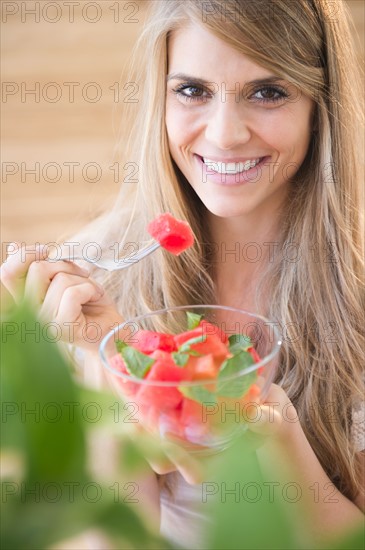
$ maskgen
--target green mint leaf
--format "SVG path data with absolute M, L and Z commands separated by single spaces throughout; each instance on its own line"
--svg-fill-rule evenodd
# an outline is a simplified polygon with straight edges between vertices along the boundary
M 202 357 L 204 354 L 200 353 L 195 350 L 189 349 L 187 353 L 192 356 L 198 357 Z
M 118 352 L 121 353 L 122 349 L 123 349 L 129 345 L 125 343 L 125 342 L 121 340 L 117 340 L 115 343 L 116 347 Z
M 179 386 L 179 390 L 185 397 L 203 404 L 212 403 L 216 403 L 217 401 L 215 394 L 209 391 L 202 386 Z
M 255 370 L 247 374 L 241 374 L 241 375 L 229 380 L 224 379 L 254 364 L 254 361 L 250 353 L 242 351 L 226 360 L 221 367 L 218 375 L 217 394 L 223 397 L 242 397 L 248 390 L 257 377 L 257 371 Z
M 187 320 L 188 330 L 192 330 L 196 328 L 199 324 L 203 316 L 204 315 L 199 315 L 191 312 L 187 312 Z
M 247 349 L 253 345 L 251 340 L 249 336 L 245 335 L 238 334 L 234 334 L 229 337 L 229 348 L 230 352 L 234 355 L 242 351 L 247 351 Z
M 200 335 L 200 336 L 192 338 L 183 343 L 179 348 L 179 352 L 185 353 L 190 352 L 190 349 L 191 345 L 198 343 L 204 342 L 206 340 L 207 336 L 205 335 Z
M 189 357 L 189 354 L 185 353 L 175 352 L 172 353 L 173 360 L 177 366 L 182 367 L 184 367 L 188 361 Z
M 122 348 L 121 353 L 124 360 L 128 371 L 131 375 L 142 379 L 150 369 L 155 361 L 155 359 L 148 356 L 144 354 L 132 347 L 128 346 Z

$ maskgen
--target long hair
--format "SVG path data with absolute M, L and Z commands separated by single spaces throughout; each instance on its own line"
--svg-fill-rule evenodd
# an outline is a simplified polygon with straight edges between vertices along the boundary
M 139 84 L 138 104 L 130 104 L 122 122 L 125 132 L 120 141 L 121 163 L 129 162 L 138 168 L 137 181 L 125 181 L 112 212 L 104 218 L 97 232 L 105 247 L 116 241 L 122 247 L 134 242 L 141 243 L 147 240 L 146 225 L 158 214 L 166 211 L 189 222 L 196 237 L 196 245 L 177 258 L 162 250 L 126 271 L 105 276 L 102 281 L 117 302 L 122 315 L 127 318 L 164 307 L 197 303 L 217 303 L 211 253 L 213 246 L 205 214 L 207 210 L 171 159 L 165 126 L 165 110 L 168 38 L 173 31 L 189 23 L 202 25 L 219 38 L 260 65 L 286 79 L 314 101 L 315 109 L 310 146 L 305 160 L 290 183 L 290 191 L 282 218 L 279 253 L 267 268 L 257 289 L 258 296 L 265 287 L 270 288 L 270 303 L 263 304 L 266 316 L 279 322 L 284 330 L 284 340 L 276 382 L 281 384 L 296 407 L 303 429 L 322 466 L 341 492 L 352 500 L 357 494 L 360 476 L 359 460 L 351 435 L 353 403 L 362 398 L 362 366 L 364 344 L 363 321 L 363 235 L 360 208 L 362 201 L 361 187 L 362 147 L 361 89 L 346 8 L 343 1 L 331 2 L 324 0 L 286 0 L 246 2 L 242 0 L 161 0 L 152 3 L 146 25 L 138 43 L 129 81 Z M 297 259 L 290 259 L 284 251 L 297 246 Z

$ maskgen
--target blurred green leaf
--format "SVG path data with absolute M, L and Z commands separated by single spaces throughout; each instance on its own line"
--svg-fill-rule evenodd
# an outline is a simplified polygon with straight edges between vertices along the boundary
M 179 386 L 178 388 L 181 393 L 186 397 L 202 404 L 210 404 L 217 403 L 216 395 L 208 390 L 202 386 L 196 385 L 198 386 Z
M 185 366 L 189 359 L 189 355 L 188 353 L 172 352 L 172 356 L 173 360 L 177 366 L 183 367 Z
M 137 378 L 143 378 L 150 369 L 156 360 L 145 354 L 130 346 L 126 346 L 119 350 L 125 362 L 128 372 Z
M 56 344 L 51 342 L 43 325 L 35 318 L 27 307 L 23 306 L 12 319 L 1 322 L 2 358 L 1 381 L 4 386 L 2 398 L 9 412 L 13 406 L 13 413 L 2 417 L 4 442 L 9 445 L 16 440 L 18 449 L 20 438 L 14 434 L 21 434 L 23 449 L 27 456 L 28 477 L 38 481 L 59 478 L 72 479 L 75 472 L 80 473 L 85 457 L 85 449 L 80 417 L 77 394 L 69 369 L 65 367 L 65 362 Z
M 87 529 L 102 528 L 120 548 L 169 548 L 167 544 L 149 530 L 132 506 L 117 497 L 112 488 L 92 479 L 89 473 L 85 441 L 87 431 L 106 423 L 119 422 L 118 427 L 124 427 L 118 414 L 116 419 L 115 397 L 79 387 L 74 381 L 70 370 L 56 344 L 49 342 L 44 327 L 34 316 L 25 304 L 16 310 L 14 316 L 3 322 L 1 327 L 2 347 L 1 389 L 2 407 L 2 426 L 1 457 L 8 471 L 2 471 L 2 515 L 1 548 L 12 550 L 31 550 L 44 548 L 79 534 Z M 91 422 L 81 412 L 90 402 L 96 410 L 102 410 L 102 422 Z M 136 462 L 139 451 L 129 442 L 129 452 Z M 20 468 L 14 468 L 14 458 L 20 457 Z
M 207 337 L 206 335 L 202 335 L 195 337 L 191 338 L 183 343 L 178 349 L 179 352 L 184 353 L 190 353 L 195 350 L 191 350 L 191 345 L 202 343 L 206 341 Z
M 244 395 L 248 390 L 257 377 L 257 371 L 253 371 L 246 374 L 242 374 L 228 380 L 225 379 L 233 376 L 244 369 L 252 365 L 254 361 L 250 353 L 242 351 L 232 357 L 226 360 L 220 368 L 218 375 L 217 392 L 218 395 L 226 397 L 236 397 L 238 398 Z
M 235 355 L 236 354 L 242 351 L 247 351 L 248 348 L 252 346 L 252 342 L 249 336 L 240 334 L 234 334 L 229 337 L 229 349 L 231 353 Z
M 347 534 L 347 535 L 342 537 L 338 537 L 327 544 L 321 545 L 321 550 L 365 550 L 365 531 L 364 527 L 361 527 L 356 530 Z
M 199 324 L 201 320 L 203 317 L 203 315 L 196 314 L 191 312 L 187 312 L 187 326 L 188 330 L 192 330 L 196 328 Z
M 211 483 L 206 485 L 206 500 L 211 502 L 211 511 L 214 518 L 209 540 L 209 548 L 220 549 L 238 549 L 257 550 L 272 549 L 290 550 L 302 548 L 296 539 L 296 526 L 288 514 L 282 503 L 270 497 L 270 492 L 260 471 L 255 453 L 247 451 L 244 436 L 224 452 L 220 466 L 215 472 Z
M 115 343 L 116 348 L 119 353 L 121 353 L 121 352 L 124 348 L 128 346 L 124 341 L 120 340 L 116 340 Z

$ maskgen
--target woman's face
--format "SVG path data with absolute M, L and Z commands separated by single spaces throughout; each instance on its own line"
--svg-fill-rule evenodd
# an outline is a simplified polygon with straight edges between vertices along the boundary
M 166 112 L 166 125 L 172 158 L 209 211 L 218 216 L 229 217 L 244 215 L 251 213 L 266 215 L 281 204 L 288 189 L 289 182 L 304 160 L 310 141 L 313 102 L 296 88 L 234 49 L 199 25 L 192 25 L 174 32 L 169 40 Z

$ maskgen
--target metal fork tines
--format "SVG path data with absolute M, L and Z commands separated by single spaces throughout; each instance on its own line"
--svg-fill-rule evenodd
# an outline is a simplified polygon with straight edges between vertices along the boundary
M 159 242 L 154 242 L 154 243 L 142 249 L 138 253 L 133 253 L 125 257 L 119 259 L 98 257 L 96 258 L 91 258 L 82 254 L 61 254 L 61 256 L 47 259 L 50 261 L 84 261 L 92 264 L 95 266 L 108 271 L 113 271 L 125 269 L 130 267 L 155 251 L 161 246 Z

